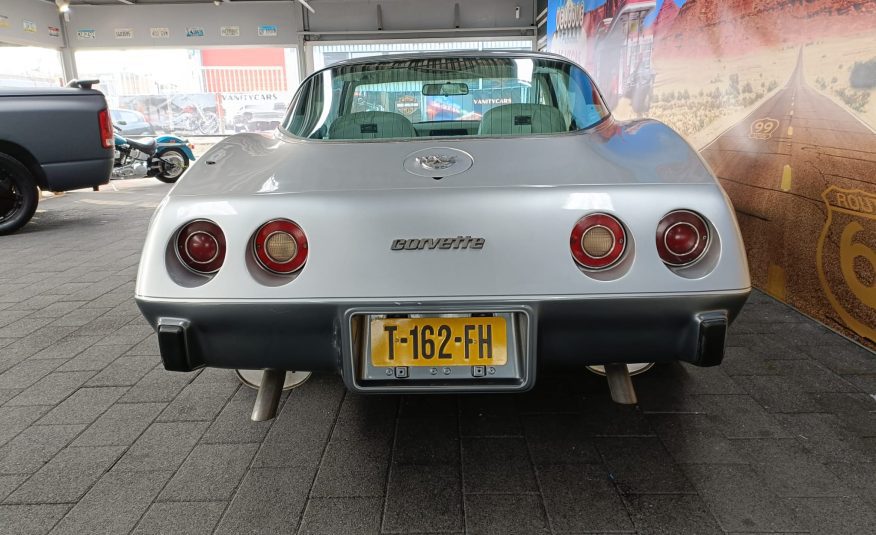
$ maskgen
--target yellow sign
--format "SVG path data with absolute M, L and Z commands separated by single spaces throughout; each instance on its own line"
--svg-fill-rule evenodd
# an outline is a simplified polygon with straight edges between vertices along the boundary
M 876 341 L 876 194 L 855 190 L 847 190 L 832 186 L 821 194 L 827 206 L 827 218 L 818 241 L 816 257 L 817 268 L 820 282 L 827 298 L 834 310 L 848 327 L 860 336 Z
M 370 323 L 371 361 L 374 366 L 459 366 L 476 365 L 499 366 L 507 363 L 507 333 L 505 317 L 464 317 L 450 318 L 432 317 L 428 318 L 402 318 L 372 319 Z

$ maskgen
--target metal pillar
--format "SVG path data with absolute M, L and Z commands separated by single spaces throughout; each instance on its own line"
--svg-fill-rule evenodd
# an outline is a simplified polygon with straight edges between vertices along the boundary
M 74 52 L 70 47 L 70 41 L 68 31 L 68 26 L 64 16 L 59 13 L 59 27 L 61 31 L 62 42 L 63 46 L 59 50 L 61 55 L 63 75 L 65 84 L 71 80 L 78 79 L 78 70 L 76 65 Z

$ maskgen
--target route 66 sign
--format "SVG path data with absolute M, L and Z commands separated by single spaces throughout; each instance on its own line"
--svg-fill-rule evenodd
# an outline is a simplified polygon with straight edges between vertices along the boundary
M 831 306 L 845 325 L 859 335 L 876 341 L 876 194 L 855 190 L 845 190 L 832 185 L 821 194 L 827 206 L 827 218 L 817 244 L 816 261 L 820 283 Z
M 749 137 L 753 139 L 765 140 L 771 138 L 773 133 L 778 130 L 779 124 L 778 120 L 766 117 L 768 118 L 765 118 L 758 119 L 751 123 Z

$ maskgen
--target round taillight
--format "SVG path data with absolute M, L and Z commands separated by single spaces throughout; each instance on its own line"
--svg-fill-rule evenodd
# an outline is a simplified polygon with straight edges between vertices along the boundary
M 708 248 L 710 240 L 709 233 L 709 228 L 702 216 L 687 210 L 677 210 L 665 215 L 658 225 L 656 235 L 656 243 L 659 255 L 665 264 L 674 267 L 680 267 L 690 265 L 702 258 Z
M 626 247 L 626 235 L 623 225 L 615 217 L 600 213 L 594 213 L 581 218 L 572 229 L 570 240 L 571 251 L 574 259 L 581 267 L 591 270 L 599 270 L 606 269 L 616 264 L 622 256 Z
M 255 235 L 253 245 L 253 254 L 260 265 L 268 271 L 279 274 L 291 274 L 301 269 L 307 260 L 308 252 L 308 244 L 306 236 L 300 226 L 290 220 L 278 219 L 267 222 L 259 228 Z
M 218 225 L 209 220 L 195 220 L 182 227 L 177 234 L 176 245 L 177 256 L 184 265 L 194 272 L 202 274 L 209 274 L 214 273 L 220 269 L 224 261 L 226 247 L 224 234 Z

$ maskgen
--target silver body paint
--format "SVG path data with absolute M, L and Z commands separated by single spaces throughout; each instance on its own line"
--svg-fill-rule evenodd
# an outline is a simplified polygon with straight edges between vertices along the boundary
M 534 378 L 534 362 L 550 363 L 552 350 L 566 364 L 692 359 L 687 339 L 700 313 L 719 311 L 732 321 L 751 289 L 744 248 L 730 202 L 702 159 L 676 132 L 654 120 L 619 123 L 609 118 L 590 130 L 544 136 L 348 142 L 298 139 L 279 131 L 271 135 L 241 134 L 226 138 L 193 164 L 160 205 L 149 228 L 136 285 L 136 298 L 148 320 L 157 327 L 163 320 L 187 322 L 193 364 L 241 368 L 330 369 L 343 371 L 349 387 L 359 389 L 349 376 L 357 358 L 350 310 L 464 312 L 468 309 L 524 310 L 527 333 L 521 350 Z M 624 259 L 616 268 L 596 274 L 581 272 L 570 254 L 569 235 L 577 220 L 591 212 L 611 213 L 624 223 L 629 239 Z M 294 277 L 284 280 L 264 276 L 250 256 L 251 237 L 259 226 L 275 217 L 293 219 L 306 233 L 310 248 L 306 266 Z M 655 244 L 656 225 L 665 214 L 678 208 L 696 211 L 709 221 L 713 237 L 707 257 L 689 269 L 671 270 L 660 260 Z M 184 224 L 199 217 L 215 221 L 224 231 L 228 250 L 223 267 L 210 279 L 186 278 L 172 253 L 175 232 Z M 440 171 L 410 172 L 416 157 L 460 153 L 471 158 L 447 177 L 435 178 Z M 481 247 L 441 247 L 441 238 L 482 238 Z M 397 240 L 424 240 L 426 245 L 413 249 L 392 247 Z M 593 339 L 596 351 L 573 347 Z M 604 338 L 607 332 L 617 334 L 616 343 Z

